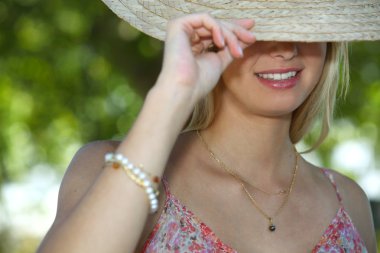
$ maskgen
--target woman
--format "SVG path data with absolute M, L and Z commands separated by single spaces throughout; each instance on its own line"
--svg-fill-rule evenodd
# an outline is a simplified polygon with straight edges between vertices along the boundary
M 323 119 L 320 143 L 327 133 L 337 87 L 340 60 L 346 63 L 344 43 L 326 41 L 375 40 L 380 38 L 379 4 L 365 1 L 324 1 L 318 3 L 250 1 L 240 1 L 237 7 L 228 2 L 213 6 L 206 1 L 143 1 L 141 6 L 134 2 L 105 1 L 115 12 L 143 31 L 162 40 L 165 35 L 165 52 L 162 70 L 130 132 L 122 142 L 95 142 L 81 149 L 71 163 L 62 183 L 56 220 L 40 247 L 39 252 L 283 252 L 376 252 L 376 245 L 371 213 L 367 198 L 357 184 L 336 172 L 316 167 L 303 159 L 293 147 L 309 130 L 312 122 L 321 114 Z M 163 20 L 178 15 L 181 10 L 189 15 L 183 15 L 169 22 L 166 33 L 162 32 Z M 232 21 L 223 21 L 223 18 L 239 18 Z M 157 178 L 162 178 L 163 183 L 157 186 Z M 187 123 L 187 131 L 181 131 Z M 160 194 L 157 200 L 157 187 Z

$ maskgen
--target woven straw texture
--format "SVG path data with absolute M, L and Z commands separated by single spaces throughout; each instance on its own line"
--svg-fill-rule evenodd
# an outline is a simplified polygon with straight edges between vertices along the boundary
M 346 41 L 369 40 L 380 40 L 380 0 L 261 0 L 257 1 L 247 0 L 170 0 L 102 0 L 107 6 L 121 18 L 144 33 L 160 40 L 164 40 L 167 21 L 171 19 L 191 13 L 206 12 L 218 19 L 225 20 L 237 18 L 253 18 L 256 24 L 253 30 L 258 40 L 269 41 L 304 41 L 308 42 L 319 41 Z

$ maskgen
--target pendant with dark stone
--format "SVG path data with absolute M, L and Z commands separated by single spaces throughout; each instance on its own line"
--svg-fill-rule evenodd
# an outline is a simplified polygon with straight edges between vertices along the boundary
M 272 218 L 267 219 L 269 220 L 269 227 L 268 228 L 270 232 L 274 232 L 276 230 L 276 226 L 274 225 L 273 220 Z

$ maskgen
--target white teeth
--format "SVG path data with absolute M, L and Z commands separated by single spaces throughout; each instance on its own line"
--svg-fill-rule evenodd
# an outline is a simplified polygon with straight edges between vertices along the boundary
M 285 80 L 293 77 L 296 76 L 297 72 L 295 71 L 289 71 L 291 72 L 281 73 L 275 73 L 257 74 L 260 78 L 262 78 L 272 80 Z

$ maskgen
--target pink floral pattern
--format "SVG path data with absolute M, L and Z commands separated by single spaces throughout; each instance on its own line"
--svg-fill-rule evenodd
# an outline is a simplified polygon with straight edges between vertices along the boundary
M 362 240 L 359 234 L 353 224 L 351 219 L 348 214 L 344 209 L 343 206 L 341 206 L 331 224 L 327 228 L 318 244 L 315 247 L 311 253 L 322 253 L 326 252 L 333 253 L 367 253 L 367 249 L 366 249 Z
M 163 180 L 166 196 L 166 201 L 163 212 L 145 244 L 142 252 L 151 253 L 156 252 L 160 253 L 165 252 L 182 253 L 186 252 L 197 253 L 210 253 L 214 252 L 223 253 L 236 253 L 238 252 L 222 242 L 214 233 L 211 229 L 182 204 L 175 196 L 170 193 L 166 180 Z M 336 215 L 324 233 L 319 242 L 312 251 L 312 253 L 368 253 L 365 245 L 348 214 L 345 210 L 342 203 Z M 341 198 L 331 173 L 327 170 L 322 171 L 330 180 L 336 190 L 339 201 L 341 204 Z
M 144 246 L 143 252 L 166 252 L 181 253 L 185 252 L 204 253 L 214 252 L 227 253 L 237 252 L 223 243 L 213 232 L 208 226 L 201 221 L 176 198 L 170 192 L 165 180 L 163 180 L 166 193 L 166 201 L 163 212 Z

